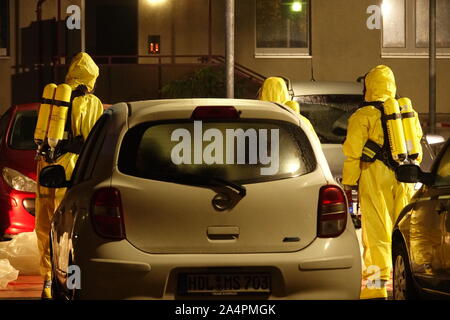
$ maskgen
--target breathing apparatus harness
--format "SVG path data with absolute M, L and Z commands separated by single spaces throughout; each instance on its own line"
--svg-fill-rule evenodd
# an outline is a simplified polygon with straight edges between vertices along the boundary
M 381 114 L 381 122 L 384 136 L 383 140 L 383 144 L 384 145 L 380 146 L 375 142 L 369 139 L 364 146 L 361 158 L 361 161 L 370 163 L 379 160 L 383 162 L 388 168 L 394 171 L 399 165 L 399 163 L 393 159 L 389 142 L 389 135 L 387 125 L 388 120 L 396 119 L 400 116 L 397 114 L 386 115 L 384 111 L 384 107 L 383 102 L 379 101 L 374 101 L 372 102 L 363 102 L 360 106 L 360 108 L 367 106 L 372 106 L 379 110 Z
M 39 155 L 43 156 L 48 163 L 53 163 L 61 156 L 69 152 L 69 153 L 80 154 L 82 148 L 84 143 L 84 139 L 82 135 L 77 136 L 73 137 L 72 124 L 72 110 L 73 102 L 76 98 L 85 96 L 88 91 L 87 87 L 83 85 L 79 85 L 76 89 L 72 91 L 71 97 L 69 102 L 51 99 L 43 99 L 41 103 L 45 104 L 62 107 L 67 107 L 68 109 L 67 119 L 66 120 L 64 130 L 64 137 L 58 144 L 53 153 L 47 141 L 44 141 L 44 144 L 40 150 Z
M 379 101 L 363 102 L 359 107 L 372 106 L 380 111 L 382 128 L 384 137 L 382 146 L 380 146 L 372 140 L 368 140 L 364 146 L 362 152 L 361 161 L 370 163 L 376 160 L 380 160 L 390 169 L 394 171 L 400 165 L 406 162 L 415 163 L 419 156 L 421 148 L 420 141 L 416 132 L 417 115 L 413 109 L 411 100 L 407 98 L 400 98 L 396 96 L 395 99 L 389 99 L 384 102 Z M 363 88 L 363 95 L 366 96 L 366 75 L 362 77 L 364 85 Z

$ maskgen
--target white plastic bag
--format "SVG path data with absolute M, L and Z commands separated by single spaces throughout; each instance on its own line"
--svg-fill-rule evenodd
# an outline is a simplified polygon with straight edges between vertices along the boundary
M 8 285 L 9 282 L 17 280 L 19 272 L 18 270 L 14 269 L 11 265 L 8 260 L 4 259 L 0 259 L 0 289 L 5 289 Z
M 7 256 L 6 249 L 8 245 L 8 242 L 6 241 L 0 241 L 0 259 L 7 259 Z
M 11 265 L 20 272 L 21 275 L 40 275 L 39 267 L 40 255 L 38 250 L 36 232 L 30 232 L 28 233 L 22 233 L 16 236 L 12 240 L 8 242 L 6 247 L 0 247 L 0 259 L 8 259 Z

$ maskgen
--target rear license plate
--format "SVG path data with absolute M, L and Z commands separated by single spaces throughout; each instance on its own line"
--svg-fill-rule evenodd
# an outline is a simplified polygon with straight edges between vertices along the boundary
M 271 293 L 271 278 L 270 273 L 225 273 L 219 274 L 215 273 L 207 274 L 180 274 L 178 281 L 178 291 L 180 295 L 244 295 L 257 294 L 266 295 Z

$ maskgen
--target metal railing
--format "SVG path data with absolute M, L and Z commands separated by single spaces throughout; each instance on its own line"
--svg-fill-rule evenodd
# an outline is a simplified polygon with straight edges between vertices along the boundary
M 225 57 L 220 55 L 201 55 L 203 54 L 191 55 L 187 54 L 185 55 L 93 55 L 92 57 L 97 64 L 101 67 L 106 67 L 109 75 L 111 75 L 112 67 L 121 66 L 133 66 L 141 68 L 155 68 L 157 73 L 157 84 L 158 92 L 161 91 L 163 80 L 163 67 L 192 67 L 221 66 L 225 66 Z M 235 63 L 235 74 L 254 83 L 259 86 L 262 84 L 266 77 L 238 63 Z M 53 69 L 54 82 L 58 80 L 58 69 L 65 66 L 69 62 L 62 56 L 54 58 Z
M 225 64 L 225 57 L 220 55 L 95 55 L 91 57 L 101 66 L 115 66 L 138 65 L 144 67 L 156 67 L 187 66 L 223 65 Z M 235 63 L 235 72 L 241 76 L 261 84 L 265 79 L 266 77 L 238 63 Z M 67 64 L 60 61 L 65 61 L 65 57 L 55 57 L 53 66 L 56 68 Z M 190 59 L 196 62 L 177 62 L 181 59 Z M 148 60 L 153 60 L 154 62 L 148 62 Z

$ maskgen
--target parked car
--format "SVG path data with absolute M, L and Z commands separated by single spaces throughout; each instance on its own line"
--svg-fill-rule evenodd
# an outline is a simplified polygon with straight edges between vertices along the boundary
M 53 218 L 51 232 L 54 296 L 74 299 L 185 299 L 233 297 L 275 299 L 359 299 L 361 263 L 357 236 L 348 214 L 345 195 L 340 186 L 336 185 L 318 141 L 305 124 L 294 112 L 273 103 L 251 100 L 205 99 L 161 100 L 116 104 L 106 111 L 92 130 L 79 158 L 71 181 L 67 181 L 62 166 L 47 167 L 41 173 L 39 182 L 48 187 L 68 187 L 68 191 Z M 201 161 L 198 120 L 204 132 L 219 137 L 240 129 L 245 130 L 250 136 L 245 148 L 248 152 L 245 157 L 239 149 L 216 150 L 220 158 L 232 154 L 225 164 L 206 164 Z M 279 170 L 270 175 L 262 174 L 263 162 L 249 164 L 258 139 L 258 150 L 264 150 L 264 136 L 251 140 L 251 129 L 279 132 Z M 172 154 L 178 154 L 181 133 L 198 141 L 186 144 L 182 155 L 186 162 L 177 165 Z M 68 284 L 68 278 L 77 276 L 77 267 L 81 272 L 81 291 Z M 199 157 L 194 164 L 185 164 L 191 158 Z M 240 158 L 243 164 L 234 164 Z
M 39 103 L 30 103 L 16 106 L 9 108 L 0 119 L 0 170 L 1 174 L 0 181 L 0 239 L 8 239 L 20 233 L 33 231 L 35 227 L 35 219 L 36 165 L 35 157 L 36 153 L 36 145 L 34 141 L 34 132 L 37 120 L 37 114 L 39 107 Z M 111 105 L 103 104 L 104 109 L 108 109 Z
M 414 196 L 409 204 L 404 208 L 395 225 L 392 237 L 393 277 L 394 299 L 412 299 L 426 297 L 450 297 L 450 189 L 450 140 L 448 140 L 435 161 L 429 173 L 423 172 L 419 167 L 412 165 L 401 166 L 396 173 L 398 180 L 411 183 L 420 182 L 424 184 Z
M 0 182 L 0 237 L 10 238 L 12 236 L 22 232 L 30 232 L 34 230 L 35 221 L 34 220 L 36 182 L 36 163 L 34 159 L 36 152 L 36 146 L 34 142 L 34 130 L 37 119 L 37 110 L 40 104 L 27 104 L 9 108 L 0 119 L 0 169 L 1 173 Z

